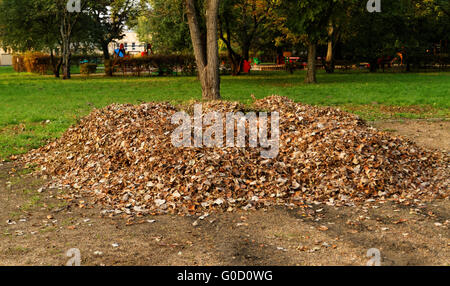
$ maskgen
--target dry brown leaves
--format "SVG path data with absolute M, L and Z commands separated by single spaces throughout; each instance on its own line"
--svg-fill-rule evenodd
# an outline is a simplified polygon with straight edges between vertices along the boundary
M 58 140 L 23 157 L 23 162 L 41 165 L 43 173 L 53 177 L 52 185 L 58 187 L 70 187 L 71 193 L 67 198 L 72 200 L 86 194 L 93 198 L 93 203 L 103 204 L 107 211 L 116 214 L 160 214 L 164 213 L 193 214 L 207 213 L 215 210 L 232 211 L 237 208 L 252 209 L 275 205 L 300 205 L 305 202 L 318 201 L 340 205 L 369 200 L 384 200 L 411 201 L 448 196 L 449 157 L 445 154 L 424 149 L 405 139 L 393 136 L 369 127 L 356 116 L 333 108 L 321 108 L 295 103 L 286 98 L 274 96 L 253 102 L 254 110 L 280 111 L 280 155 L 274 159 L 261 159 L 259 148 L 175 148 L 171 143 L 171 133 L 177 127 L 171 124 L 171 117 L 178 109 L 168 103 L 148 103 L 137 106 L 129 105 L 112 105 L 100 110 L 95 110 L 78 125 L 70 129 Z M 202 104 L 204 112 L 214 110 L 224 112 L 243 110 L 239 103 L 214 101 Z M 184 108 L 192 109 L 192 104 Z

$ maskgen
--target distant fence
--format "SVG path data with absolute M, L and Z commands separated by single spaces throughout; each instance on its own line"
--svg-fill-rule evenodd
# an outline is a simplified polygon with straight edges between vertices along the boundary
M 135 76 L 150 75 L 175 75 L 179 73 L 188 75 L 192 75 L 196 73 L 196 63 L 194 55 L 149 55 L 151 56 L 115 58 L 107 61 L 105 61 L 105 73 L 111 75 L 126 75 L 130 74 Z

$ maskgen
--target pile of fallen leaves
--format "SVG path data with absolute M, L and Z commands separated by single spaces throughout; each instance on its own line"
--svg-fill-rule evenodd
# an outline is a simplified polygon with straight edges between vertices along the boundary
M 175 148 L 171 142 L 171 134 L 177 126 L 171 124 L 171 116 L 179 109 L 167 103 L 149 103 L 138 105 L 113 105 L 94 111 L 76 126 L 71 128 L 58 140 L 26 155 L 23 159 L 26 163 L 39 165 L 42 173 L 50 176 L 52 187 L 67 188 L 71 191 L 65 195 L 67 199 L 81 198 L 87 195 L 93 199 L 92 203 L 101 204 L 109 212 L 119 214 L 160 214 L 165 213 L 194 214 L 207 213 L 214 210 L 232 211 L 238 208 L 252 209 L 275 205 L 301 205 L 305 203 L 318 201 L 338 205 L 377 200 L 410 201 L 448 197 L 449 156 L 441 152 L 426 150 L 405 139 L 382 132 L 368 126 L 356 116 L 333 108 L 314 107 L 293 102 L 286 98 L 273 96 L 254 102 L 251 108 L 258 111 L 278 111 L 280 115 L 280 151 L 278 157 L 271 159 L 262 159 L 259 148 Z M 241 104 L 230 102 L 215 101 L 203 103 L 203 111 L 235 112 L 245 110 Z M 192 104 L 182 108 L 192 110 Z

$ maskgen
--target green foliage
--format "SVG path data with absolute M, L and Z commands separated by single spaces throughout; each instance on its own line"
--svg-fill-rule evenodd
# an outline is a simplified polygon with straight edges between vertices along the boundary
M 0 3 L 0 44 L 4 47 L 8 47 L 17 52 L 23 52 L 32 50 L 37 51 L 48 48 L 51 49 L 58 45 L 59 31 L 58 19 L 56 16 L 56 9 L 54 1 L 46 0 L 2 0 Z
M 335 8 L 338 2 L 337 0 L 279 0 L 277 3 L 273 17 L 277 18 L 280 25 L 280 29 L 283 33 L 286 40 L 295 44 L 300 42 L 307 43 L 316 43 L 328 36 L 327 30 Z
M 137 19 L 137 24 L 135 28 L 140 41 L 146 43 L 151 43 L 152 41 L 152 31 L 150 19 L 146 16 L 139 16 Z
M 140 17 L 138 18 L 136 30 L 141 41 L 149 43 L 151 42 L 156 53 L 175 53 L 190 52 L 192 49 L 192 42 L 191 44 L 189 29 L 185 15 L 185 0 L 147 0 L 143 1 L 149 5 L 142 9 Z
M 236 52 L 240 53 L 247 59 L 248 55 L 243 55 L 252 48 L 256 48 L 260 46 L 261 43 L 268 39 L 263 35 L 269 24 L 267 14 L 271 2 L 267 0 L 222 0 L 219 13 L 220 26 L 220 30 L 223 40 L 230 41 L 230 43 Z
M 432 62 L 431 54 L 427 55 L 426 50 L 433 50 L 433 45 L 442 41 L 449 40 L 450 21 L 449 17 L 445 13 L 441 12 L 443 2 L 429 0 L 425 1 L 407 0 L 401 0 L 397 1 L 383 1 L 382 13 L 376 13 L 370 14 L 365 11 L 365 7 L 361 5 L 352 11 L 353 18 L 351 18 L 349 31 L 352 31 L 345 44 L 346 53 L 352 55 L 353 58 L 368 61 L 374 63 L 376 59 L 385 55 L 394 55 L 398 52 L 403 51 L 408 58 L 408 64 L 418 64 L 424 61 Z
M 96 0 L 89 2 L 87 10 L 88 12 L 88 18 L 85 25 L 87 34 L 93 43 L 104 53 L 104 57 L 108 60 L 109 56 L 108 45 L 114 40 L 119 40 L 123 38 L 124 34 L 125 26 L 129 20 L 135 18 L 138 12 L 138 9 L 133 0 Z

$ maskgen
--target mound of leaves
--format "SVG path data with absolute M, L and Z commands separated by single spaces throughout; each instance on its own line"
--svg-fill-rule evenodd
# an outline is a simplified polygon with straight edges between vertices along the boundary
M 253 102 L 251 109 L 262 111 L 276 111 L 280 113 L 280 154 L 274 159 L 265 159 L 260 156 L 260 148 L 177 148 L 172 145 L 171 134 L 178 126 L 171 124 L 171 116 L 180 109 L 167 103 L 149 103 L 138 105 L 111 105 L 103 109 L 95 110 L 76 126 L 68 129 L 60 139 L 24 156 L 23 161 L 41 166 L 40 172 L 50 176 L 52 187 L 67 188 L 71 191 L 64 198 L 71 199 L 87 196 L 92 198 L 92 203 L 100 204 L 111 213 L 140 214 L 161 214 L 165 213 L 198 214 L 214 211 L 232 211 L 238 208 L 253 209 L 276 205 L 301 205 L 307 202 L 322 202 L 338 205 L 377 200 L 413 201 L 448 197 L 449 158 L 447 154 L 424 149 L 405 139 L 382 132 L 368 126 L 356 116 L 333 108 L 314 107 L 293 102 L 286 98 L 274 96 Z M 242 104 L 222 101 L 203 102 L 203 111 L 235 112 L 245 110 Z M 193 103 L 182 108 L 193 110 Z

